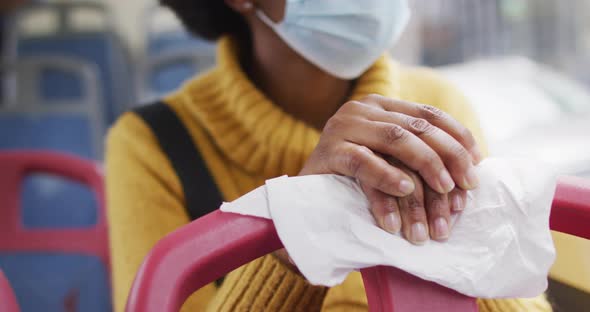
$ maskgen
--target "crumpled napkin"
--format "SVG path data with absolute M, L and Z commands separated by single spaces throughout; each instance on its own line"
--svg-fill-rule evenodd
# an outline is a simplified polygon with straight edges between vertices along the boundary
M 302 274 L 313 284 L 331 286 L 341 283 L 351 271 L 378 265 L 393 266 L 417 276 L 474 297 L 488 298 L 537 296 L 546 289 L 548 271 L 554 260 L 555 253 L 548 223 L 556 178 L 552 171 L 538 163 L 527 160 L 488 158 L 476 167 L 481 185 L 475 190 L 469 191 L 465 210 L 453 217 L 454 227 L 447 242 L 430 241 L 421 246 L 412 245 L 400 236 L 390 234 L 378 228 L 370 212 L 367 199 L 354 179 L 333 175 L 322 175 L 295 177 L 281 177 L 269 180 L 264 185 L 236 200 L 222 205 L 221 211 L 272 219 L 282 243 Z

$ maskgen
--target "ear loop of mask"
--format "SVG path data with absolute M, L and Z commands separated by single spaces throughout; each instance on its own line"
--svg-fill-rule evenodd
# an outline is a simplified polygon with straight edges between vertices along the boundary
M 255 13 L 260 20 L 268 26 L 274 29 L 276 28 L 278 24 L 271 20 L 272 19 L 261 10 L 262 9 L 257 8 L 256 9 Z

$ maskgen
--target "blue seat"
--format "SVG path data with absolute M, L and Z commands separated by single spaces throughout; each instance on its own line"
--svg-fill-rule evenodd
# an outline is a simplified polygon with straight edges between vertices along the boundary
M 133 85 L 130 72 L 127 66 L 121 66 L 127 63 L 120 59 L 123 55 L 118 55 L 117 48 L 109 34 L 98 34 L 83 34 L 61 35 L 22 39 L 18 44 L 18 51 L 19 57 L 40 57 L 50 55 L 70 56 L 88 61 L 96 65 L 101 83 L 104 89 L 102 93 L 105 115 L 108 123 L 113 122 L 127 103 L 123 103 L 125 96 L 118 98 L 117 94 L 129 92 Z M 52 79 L 47 79 L 41 84 L 47 99 L 53 99 L 59 98 L 65 93 L 77 93 L 76 88 L 68 83 L 68 77 L 53 74 Z M 124 85 L 120 83 L 124 79 Z
M 104 113 L 107 124 L 112 123 L 116 118 L 133 100 L 133 77 L 129 57 L 123 43 L 109 26 L 104 29 L 89 30 L 79 29 L 69 23 L 68 16 L 79 9 L 89 9 L 93 12 L 105 16 L 106 23 L 110 23 L 110 17 L 103 6 L 93 3 L 59 3 L 51 4 L 43 3 L 23 10 L 13 18 L 12 22 L 14 30 L 9 43 L 12 47 L 12 57 L 17 59 L 33 57 L 56 56 L 71 57 L 89 62 L 96 66 L 100 83 L 102 87 L 101 94 L 104 107 Z M 27 34 L 19 29 L 19 22 L 37 10 L 44 10 L 55 13 L 59 18 L 60 23 L 55 31 L 47 34 Z M 54 75 L 49 79 L 44 79 L 42 85 L 46 99 L 60 99 L 64 95 L 76 94 L 76 87 L 69 84 L 68 78 L 60 75 Z
M 211 68 L 215 63 L 215 45 L 211 43 L 192 37 L 182 31 L 170 32 L 148 38 L 147 47 L 148 52 L 145 58 L 141 63 L 140 73 L 138 79 L 140 83 L 139 88 L 139 98 L 146 102 L 163 96 L 177 89 L 187 80 L 199 73 Z
M 199 71 L 198 67 L 193 63 L 189 61 L 178 60 L 178 61 L 162 65 L 153 69 L 152 74 L 149 78 L 149 82 L 150 89 L 160 94 L 166 94 L 176 89 L 185 81 L 194 75 Z
M 196 37 L 183 30 L 177 30 L 175 31 L 170 31 L 161 33 L 148 37 L 147 48 L 149 55 L 156 56 L 167 51 L 176 50 L 183 50 L 207 51 L 213 54 L 215 53 L 215 45 L 202 39 Z
M 82 116 L 70 115 L 66 113 L 62 114 L 54 114 L 48 115 L 22 112 L 24 113 L 6 113 L 0 114 L 0 149 L 44 149 L 57 150 L 72 153 L 87 158 L 95 158 L 98 152 L 94 150 L 92 132 L 89 119 Z
M 104 312 L 111 311 L 108 272 L 98 257 L 73 254 L 47 253 L 8 253 L 0 251 L 0 267 L 12 284 L 22 311 L 87 311 Z M 94 193 L 78 183 L 48 174 L 35 174 L 27 177 L 23 182 L 21 198 L 21 222 L 25 229 L 82 228 L 96 225 L 98 217 L 97 200 Z M 14 118 L 0 118 L 0 149 L 19 147 L 35 148 L 44 147 L 57 148 L 80 154 L 92 155 L 87 145 L 88 138 L 78 130 L 86 128 L 88 124 L 81 119 L 55 118 L 48 118 L 47 122 L 43 122 L 43 118 L 38 119 L 29 117 L 24 119 Z
M 206 41 L 195 37 L 182 30 L 160 33 L 155 36 L 151 36 L 147 44 L 148 46 L 150 68 L 148 77 L 150 89 L 160 94 L 164 94 L 172 91 L 179 87 L 182 83 L 196 74 L 204 71 L 214 65 L 215 61 L 215 44 Z
M 69 100 L 83 97 L 84 87 L 80 79 L 73 74 L 53 69 L 42 70 L 39 85 L 41 98 L 46 100 L 46 104 L 55 101 Z
M 70 58 L 47 57 L 22 60 L 14 65 L 7 75 L 15 77 L 16 84 L 15 103 L 7 103 L 4 107 L 0 106 L 0 150 L 13 149 L 47 149 L 71 153 L 85 158 L 98 159 L 102 158 L 102 138 L 104 134 L 105 124 L 98 98 L 97 90 L 98 80 L 94 67 L 85 62 Z M 51 86 L 57 88 L 62 85 L 61 91 L 48 94 Z
M 10 282 L 15 292 L 19 304 L 23 312 L 32 311 L 59 312 L 77 311 L 92 312 L 108 312 L 112 311 L 110 300 L 109 274 L 104 266 L 97 257 L 72 254 L 46 253 L 24 253 L 8 254 L 0 251 L 0 267 Z
M 96 158 L 97 153 L 92 135 L 91 122 L 82 116 L 63 114 L 47 115 L 23 114 L 0 114 L 0 150 L 25 149 L 34 149 L 57 150 L 70 153 L 87 158 Z M 32 175 L 25 180 L 23 186 L 23 193 L 21 197 L 23 224 L 26 228 L 69 227 L 81 227 L 96 224 L 96 200 L 93 194 L 79 184 L 47 175 Z
M 179 88 L 188 79 L 212 67 L 215 63 L 216 44 L 194 36 L 187 32 L 180 24 L 178 20 L 170 10 L 160 6 L 151 6 L 145 12 L 143 23 L 146 30 L 145 47 L 145 53 L 141 59 L 137 77 L 138 85 L 137 95 L 141 103 L 147 103 Z
M 15 65 L 9 75 L 14 76 L 17 83 L 17 103 L 10 103 L 5 107 L 0 107 L 0 150 L 29 149 L 55 150 L 72 154 L 89 159 L 99 159 L 101 155 L 102 135 L 100 117 L 95 115 L 99 109 L 95 87 L 96 75 L 88 64 L 71 59 L 55 58 L 48 58 L 23 61 Z M 96 224 L 96 200 L 91 192 L 77 184 L 52 176 L 34 175 L 25 180 L 23 196 L 21 198 L 23 223 L 24 227 L 82 227 Z M 71 86 L 77 86 L 76 92 L 68 95 L 71 101 L 48 101 L 44 95 L 46 85 L 42 81 L 54 77 L 68 78 Z
M 34 56 L 39 57 L 49 55 L 62 55 L 84 59 L 97 65 L 99 77 L 102 87 L 101 93 L 103 97 L 104 109 L 108 124 L 113 122 L 122 110 L 122 106 L 126 105 L 117 98 L 117 94 L 128 92 L 132 87 L 130 74 L 125 67 L 118 67 L 114 64 L 124 64 L 125 62 L 115 60 L 117 52 L 111 41 L 106 34 L 88 34 L 84 35 L 71 35 L 31 38 L 24 39 L 19 41 L 18 52 L 20 57 L 29 57 Z M 75 88 L 68 87 L 68 77 L 58 76 L 57 79 L 47 80 L 51 83 L 44 83 L 45 89 L 50 91 L 45 94 L 48 99 L 54 99 L 64 92 L 75 92 Z M 123 91 L 118 81 L 126 79 Z M 58 86 L 56 89 L 51 86 Z M 125 84 L 130 87 L 125 88 Z M 117 75 L 119 79 L 114 78 Z
M 27 177 L 24 181 L 22 186 L 21 203 L 22 223 L 24 227 L 29 229 L 42 228 L 80 228 L 94 225 L 97 221 L 98 201 L 95 196 L 89 189 L 78 183 L 54 175 L 38 173 Z
M 103 196 L 104 192 L 101 174 L 92 162 L 77 157 L 45 152 L 0 152 L 0 172 L 6 172 L 5 176 L 0 176 L 0 184 L 5 188 L 0 197 L 0 213 L 3 217 L 0 221 L 0 269 L 11 283 L 22 311 L 39 311 L 62 312 L 76 311 L 107 312 L 112 311 L 111 303 L 105 216 Z

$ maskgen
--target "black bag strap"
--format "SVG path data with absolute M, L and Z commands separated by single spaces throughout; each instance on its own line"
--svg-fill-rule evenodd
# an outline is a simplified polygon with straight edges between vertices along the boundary
M 192 138 L 183 123 L 172 109 L 162 101 L 142 106 L 132 110 L 146 122 L 156 137 L 163 151 L 170 161 L 181 183 L 185 199 L 187 212 L 193 221 L 219 208 L 223 200 L 218 188 Z

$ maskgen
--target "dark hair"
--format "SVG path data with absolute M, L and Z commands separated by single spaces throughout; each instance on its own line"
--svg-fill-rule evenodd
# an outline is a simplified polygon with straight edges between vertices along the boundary
M 160 3 L 170 8 L 179 18 L 188 30 L 194 34 L 205 39 L 212 40 L 217 40 L 221 35 L 228 34 L 242 36 L 248 32 L 248 26 L 242 16 L 227 6 L 223 0 L 160 0 Z

